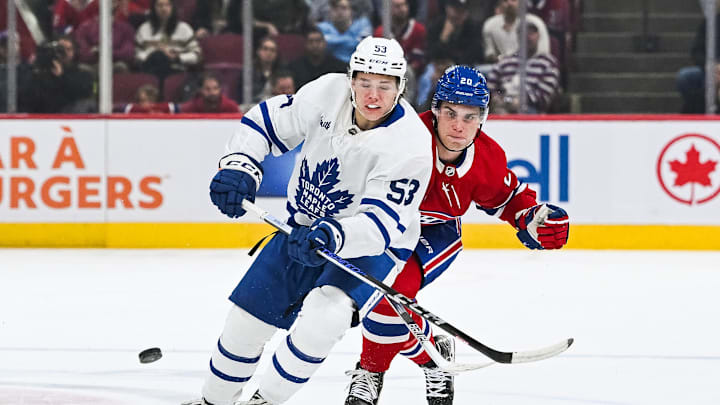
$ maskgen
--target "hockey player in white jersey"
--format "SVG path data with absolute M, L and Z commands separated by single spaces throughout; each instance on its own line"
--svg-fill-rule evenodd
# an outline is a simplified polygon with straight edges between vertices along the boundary
M 261 161 L 271 152 L 277 156 L 304 143 L 287 188 L 288 223 L 295 227 L 291 235 L 276 234 L 260 253 L 229 298 L 233 304 L 210 361 L 209 373 L 202 391 L 203 399 L 186 404 L 282 404 L 306 383 L 347 329 L 358 322 L 381 296 L 374 289 L 337 268 L 314 252 L 317 247 L 324 246 L 385 283 L 391 284 L 416 245 L 420 227 L 419 206 L 430 178 L 432 167 L 431 139 L 417 114 L 401 96 L 405 83 L 406 63 L 401 46 L 394 40 L 369 37 L 361 41 L 351 58 L 348 75 L 329 73 L 306 85 L 294 96 L 276 96 L 252 108 L 243 118 L 237 132 L 228 143 L 227 155 L 220 159 L 220 169 L 211 182 L 210 193 L 213 203 L 226 215 L 236 218 L 245 214 L 241 206 L 243 199 L 253 201 L 263 176 Z M 272 363 L 249 402 L 237 402 L 243 387 L 253 374 L 265 344 L 278 328 L 288 329 L 292 329 L 272 357 Z

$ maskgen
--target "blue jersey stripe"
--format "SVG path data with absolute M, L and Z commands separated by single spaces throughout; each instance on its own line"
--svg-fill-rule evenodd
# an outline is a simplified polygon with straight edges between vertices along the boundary
M 406 335 L 409 331 L 405 324 L 388 324 L 375 321 L 365 317 L 362 321 L 363 327 L 368 331 L 375 335 L 382 336 L 401 336 Z
M 390 252 L 397 258 L 402 261 L 407 261 L 410 257 L 412 255 L 413 251 L 409 249 L 395 248 L 389 248 Z
M 390 237 L 388 232 L 385 227 L 375 214 L 371 212 L 364 212 L 364 214 L 368 216 L 376 225 L 380 231 L 383 237 L 385 244 L 385 249 L 387 249 L 390 243 Z
M 231 353 L 222 346 L 220 340 L 218 340 L 218 348 L 221 354 L 231 360 L 238 362 L 251 364 L 259 362 L 260 356 L 253 358 L 248 358 L 235 355 Z
M 300 351 L 293 343 L 289 334 L 286 339 L 286 342 L 292 354 L 301 360 L 309 363 L 318 364 L 322 363 L 324 360 L 324 358 L 310 356 Z
M 421 289 L 423 288 L 432 282 L 439 277 L 442 273 L 446 271 L 454 261 L 462 249 L 462 247 L 456 251 L 449 256 L 443 261 L 428 271 L 425 275 Z
M 210 360 L 210 368 L 212 373 L 219 378 L 226 381 L 239 383 L 248 381 L 251 377 L 234 377 L 224 373 L 215 368 L 212 362 L 212 360 Z
M 285 153 L 289 150 L 285 146 L 279 139 L 275 133 L 269 114 L 266 102 L 260 103 L 260 107 L 262 114 L 265 126 L 269 136 L 273 143 L 282 153 Z
M 401 352 L 401 354 L 407 357 L 412 357 L 419 353 L 422 349 L 422 347 L 418 342 L 412 349 L 411 351 L 405 351 Z
M 262 135 L 265 139 L 268 145 L 269 150 L 270 149 L 272 148 L 272 144 L 270 139 L 263 129 L 256 123 L 251 119 L 246 116 L 243 116 L 242 120 L 241 118 L 241 123 L 246 125 L 250 127 Z
M 400 219 L 399 215 L 384 202 L 380 200 L 376 199 L 368 198 L 363 198 L 359 204 L 366 204 L 375 206 L 381 209 L 389 216 L 396 221 L 398 230 L 402 233 L 407 229 L 400 223 Z
M 308 378 L 302 378 L 294 376 L 290 374 L 282 368 L 278 360 L 276 355 L 273 355 L 273 364 L 277 372 L 284 378 L 292 382 L 300 384 L 305 383 L 310 379 Z

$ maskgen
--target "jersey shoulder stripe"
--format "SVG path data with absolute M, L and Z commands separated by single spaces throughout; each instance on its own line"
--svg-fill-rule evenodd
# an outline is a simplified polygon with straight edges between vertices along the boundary
M 274 130 L 272 121 L 269 114 L 267 104 L 264 100 L 260 105 L 260 107 L 266 129 L 269 136 L 273 143 L 282 153 L 286 153 L 289 149 L 285 146 L 277 136 Z
M 267 143 L 269 149 L 273 148 L 272 147 L 272 142 L 266 132 L 254 121 L 250 118 L 246 116 L 243 116 L 240 123 L 248 126 L 263 136 Z

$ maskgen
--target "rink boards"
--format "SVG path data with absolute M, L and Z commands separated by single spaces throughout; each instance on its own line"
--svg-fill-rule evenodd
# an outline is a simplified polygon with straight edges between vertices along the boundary
M 0 119 L 0 246 L 171 247 L 249 247 L 271 229 L 252 217 L 232 220 L 221 215 L 209 202 L 208 187 L 227 140 L 238 126 L 238 117 L 202 116 L 179 119 L 158 115 L 142 119 L 119 116 L 81 117 L 14 117 Z M 720 249 L 720 121 L 703 117 L 665 116 L 563 116 L 504 119 L 491 116 L 484 130 L 506 149 L 510 169 L 537 191 L 539 200 L 565 206 L 572 220 L 569 248 L 593 249 Z M 467 248 L 521 248 L 511 227 L 474 209 L 464 217 L 464 243 Z M 291 154 L 265 162 L 265 178 L 258 203 L 282 218 L 286 212 L 282 194 L 295 156 Z

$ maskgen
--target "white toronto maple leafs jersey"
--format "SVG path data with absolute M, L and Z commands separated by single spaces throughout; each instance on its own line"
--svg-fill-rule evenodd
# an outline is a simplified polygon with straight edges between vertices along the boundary
M 427 129 L 411 106 L 402 98 L 392 113 L 377 127 L 363 132 L 352 122 L 353 110 L 347 76 L 342 74 L 327 74 L 301 88 L 297 95 L 282 95 L 271 98 L 252 108 L 242 119 L 240 127 L 227 145 L 228 153 L 246 153 L 261 162 L 271 151 L 276 156 L 303 144 L 288 185 L 287 209 L 290 215 L 289 224 L 309 225 L 318 217 L 334 217 L 341 225 L 345 236 L 343 245 L 337 254 L 347 258 L 379 255 L 388 249 L 401 260 L 406 260 L 416 246 L 420 231 L 419 207 L 427 188 L 433 164 L 431 140 Z

